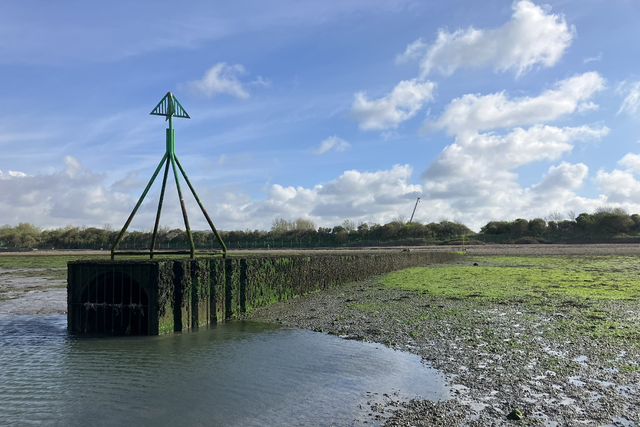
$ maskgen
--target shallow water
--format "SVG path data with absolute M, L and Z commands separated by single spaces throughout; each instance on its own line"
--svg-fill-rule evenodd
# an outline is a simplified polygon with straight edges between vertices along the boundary
M 350 341 L 311 331 L 283 328 L 267 324 L 243 322 L 226 323 L 193 333 L 174 334 L 156 337 L 90 337 L 73 335 L 66 332 L 66 317 L 59 315 L 2 315 L 0 319 L 0 425 L 106 426 L 121 425 L 152 426 L 254 426 L 277 425 L 307 426 L 336 425 L 372 425 L 370 401 L 383 402 L 385 392 L 395 400 L 406 400 L 419 396 L 434 400 L 449 398 L 442 374 L 423 365 L 418 356 L 391 350 L 380 345 Z

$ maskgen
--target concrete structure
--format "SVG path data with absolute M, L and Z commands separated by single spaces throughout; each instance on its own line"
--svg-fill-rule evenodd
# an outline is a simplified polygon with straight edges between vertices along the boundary
M 112 261 L 76 261 L 68 263 L 68 330 L 78 332 L 135 335 L 152 335 L 198 328 L 200 326 L 225 320 L 258 307 L 292 297 L 404 268 L 446 261 L 460 256 L 454 253 L 418 251 L 408 252 L 380 252 L 370 253 L 302 256 L 304 255 L 264 257 L 132 260 Z

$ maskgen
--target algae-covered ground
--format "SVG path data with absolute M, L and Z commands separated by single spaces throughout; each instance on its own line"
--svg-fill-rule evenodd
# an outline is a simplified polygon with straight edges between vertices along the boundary
M 640 420 L 640 256 L 634 253 L 615 255 L 527 255 L 525 247 L 518 256 L 468 255 L 456 263 L 403 270 L 374 279 L 276 304 L 253 312 L 248 318 L 314 329 L 351 339 L 368 340 L 421 355 L 425 361 L 445 372 L 453 391 L 452 400 L 440 402 L 415 401 L 398 411 L 399 404 L 390 399 L 385 412 L 371 412 L 391 426 L 470 425 L 538 425 L 561 426 L 584 425 L 636 425 Z

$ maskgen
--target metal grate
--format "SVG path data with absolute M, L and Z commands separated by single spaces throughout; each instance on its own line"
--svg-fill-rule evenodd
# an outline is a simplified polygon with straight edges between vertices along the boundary
M 129 272 L 122 271 L 122 267 L 116 268 L 106 271 L 103 267 L 92 272 L 90 269 L 80 268 L 80 275 L 85 276 L 86 284 L 80 296 L 80 301 L 75 302 L 73 308 L 79 315 L 79 330 L 88 333 L 105 333 L 119 335 L 147 335 L 149 327 L 149 303 L 147 293 L 138 281 L 134 279 L 133 265 L 129 267 Z

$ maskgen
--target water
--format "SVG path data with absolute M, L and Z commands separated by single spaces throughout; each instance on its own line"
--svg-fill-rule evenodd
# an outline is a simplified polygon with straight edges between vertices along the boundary
M 66 332 L 66 316 L 56 315 L 0 316 L 0 425 L 95 426 L 133 425 L 140 426 L 336 426 L 377 424 L 367 414 L 372 412 L 367 404 L 372 399 L 383 402 L 385 392 L 395 400 L 405 400 L 419 396 L 434 400 L 448 398 L 443 375 L 421 364 L 418 356 L 388 349 L 380 345 L 343 340 L 329 335 L 259 323 L 227 323 L 194 333 L 174 334 L 156 337 L 77 337 Z

